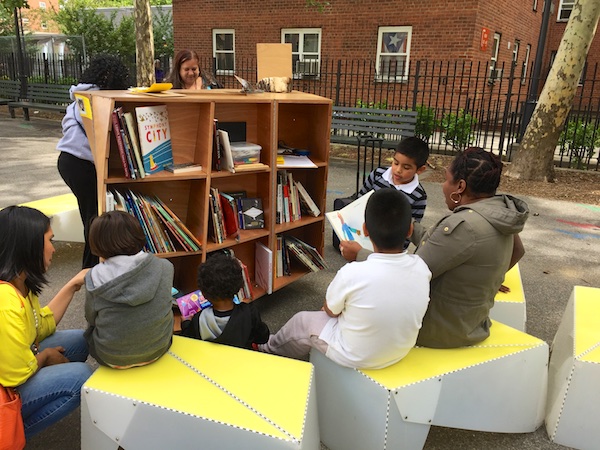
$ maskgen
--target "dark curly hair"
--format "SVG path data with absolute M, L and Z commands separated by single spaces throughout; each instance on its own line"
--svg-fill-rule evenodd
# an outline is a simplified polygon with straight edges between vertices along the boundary
M 242 269 L 237 259 L 228 255 L 222 253 L 218 253 L 208 257 L 206 261 L 199 266 L 197 279 L 198 287 L 206 299 L 210 301 L 233 299 L 234 295 L 240 290 L 243 285 Z
M 119 90 L 130 88 L 129 79 L 129 70 L 125 64 L 116 56 L 107 54 L 98 54 L 92 58 L 87 68 L 81 76 L 80 83 L 97 85 L 100 89 Z
M 481 196 L 494 195 L 500 183 L 501 175 L 503 166 L 502 162 L 498 156 L 479 147 L 470 147 L 458 153 L 450 165 L 449 170 L 455 182 L 463 179 L 466 181 L 467 187 L 474 196 Z

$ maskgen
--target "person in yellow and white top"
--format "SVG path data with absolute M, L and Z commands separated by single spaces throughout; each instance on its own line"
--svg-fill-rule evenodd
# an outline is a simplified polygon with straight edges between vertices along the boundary
M 47 281 L 46 274 L 55 250 L 52 242 L 53 234 L 48 217 L 36 209 L 11 205 L 0 212 L 0 384 L 6 387 L 15 387 L 21 396 L 23 418 L 26 437 L 30 437 L 64 417 L 80 405 L 80 389 L 92 372 L 92 368 L 85 363 L 88 355 L 88 348 L 82 330 L 56 330 L 75 293 L 82 287 L 87 269 L 82 270 L 66 284 L 46 306 L 41 308 L 38 297 Z

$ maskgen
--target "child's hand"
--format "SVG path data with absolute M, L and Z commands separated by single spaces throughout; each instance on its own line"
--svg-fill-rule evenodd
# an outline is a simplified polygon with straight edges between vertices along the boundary
M 354 241 L 340 241 L 340 252 L 343 257 L 349 262 L 356 261 L 358 253 L 362 248 L 362 247 L 358 242 Z

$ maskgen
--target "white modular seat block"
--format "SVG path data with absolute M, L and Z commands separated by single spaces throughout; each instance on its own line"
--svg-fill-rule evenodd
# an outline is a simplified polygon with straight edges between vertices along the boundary
M 55 240 L 59 241 L 80 242 L 84 242 L 84 234 L 83 225 L 76 198 L 73 194 L 65 194 L 21 204 L 21 206 L 26 206 L 40 210 L 50 218 L 52 228 Z
M 547 383 L 548 345 L 542 341 L 498 322 L 493 322 L 491 337 L 476 346 L 457 349 L 437 349 L 415 348 L 400 362 L 387 368 L 378 370 L 357 370 L 339 366 L 317 351 L 311 352 L 311 361 L 315 366 L 321 440 L 330 450 L 418 449 L 423 447 L 431 425 L 492 432 L 526 433 L 534 431 L 543 423 Z
M 86 450 L 115 449 L 199 449 L 319 449 L 320 441 L 312 366 L 308 363 L 226 346 L 175 336 L 171 350 L 156 362 L 144 367 L 122 370 L 100 367 L 82 388 L 81 418 L 82 430 L 81 449 Z
M 491 319 L 503 323 L 521 331 L 526 331 L 526 304 L 523 286 L 519 266 L 517 263 L 506 274 L 503 284 L 511 290 L 505 293 L 500 291 L 496 294 L 493 306 L 489 314 Z
M 600 444 L 600 429 L 598 417 L 600 416 L 600 289 L 589 287 L 575 286 L 563 315 L 562 320 L 554 339 L 549 369 L 549 382 L 546 421 L 547 432 L 552 442 L 579 449 L 598 449 Z

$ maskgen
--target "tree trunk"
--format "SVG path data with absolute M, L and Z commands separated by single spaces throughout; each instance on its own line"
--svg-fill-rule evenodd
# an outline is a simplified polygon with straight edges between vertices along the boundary
M 572 105 L 591 42 L 594 37 L 600 16 L 600 0 L 577 0 L 574 6 L 549 74 L 523 138 L 516 154 L 506 173 L 510 177 L 528 180 L 553 182 L 555 177 L 554 168 L 554 154 L 562 130 Z
M 134 0 L 135 12 L 136 51 L 136 61 L 137 65 L 136 78 L 138 86 L 149 86 L 155 82 L 154 61 L 154 44 L 152 24 L 152 15 L 149 0 Z

